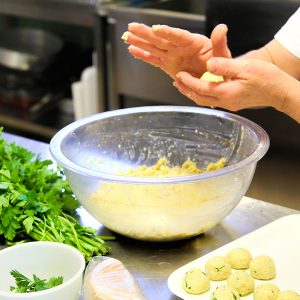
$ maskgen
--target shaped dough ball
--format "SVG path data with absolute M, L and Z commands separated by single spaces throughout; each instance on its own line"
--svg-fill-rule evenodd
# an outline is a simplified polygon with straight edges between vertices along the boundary
M 237 248 L 232 250 L 227 253 L 226 258 L 233 269 L 248 269 L 249 267 L 250 262 L 252 258 L 251 254 L 247 249 L 243 248 Z
M 206 292 L 210 289 L 210 280 L 200 269 L 194 268 L 186 272 L 186 273 L 183 279 L 183 285 L 182 283 L 183 288 L 187 293 L 192 294 L 200 294 Z
M 279 292 L 278 298 L 277 296 L 276 300 L 300 300 L 300 295 L 297 293 L 293 291 L 284 291 L 280 293 Z
M 249 265 L 250 272 L 253 278 L 263 280 L 269 280 L 275 278 L 276 274 L 276 270 L 274 261 L 270 257 L 266 255 L 262 255 L 255 258 L 250 262 L 250 267 Z
M 245 271 L 241 270 L 237 270 L 231 274 L 227 280 L 227 285 L 237 290 L 240 296 L 245 296 L 253 292 L 254 291 L 255 283 L 254 279 Z
M 277 286 L 273 284 L 267 283 L 268 284 L 263 284 L 259 285 L 255 288 L 254 295 L 254 300 L 276 300 L 280 292 L 280 290 Z
M 231 267 L 230 265 L 225 258 L 226 257 L 219 256 L 215 256 L 217 257 L 213 257 L 206 262 L 205 266 L 205 270 L 208 277 L 212 280 L 217 281 L 224 280 L 228 278 L 231 272 Z
M 227 286 L 218 286 L 214 291 L 211 296 L 211 300 L 239 300 L 240 298 L 239 294 L 236 290 L 231 287 Z
M 213 74 L 207 71 L 208 72 L 206 72 L 199 78 L 202 80 L 208 81 L 211 82 L 216 82 L 216 83 L 224 81 L 224 78 L 221 76 Z

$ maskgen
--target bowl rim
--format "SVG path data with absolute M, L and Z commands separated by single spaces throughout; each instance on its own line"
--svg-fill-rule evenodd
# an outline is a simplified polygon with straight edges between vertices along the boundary
M 79 251 L 73 247 L 62 243 L 57 242 L 45 241 L 35 241 L 31 242 L 28 242 L 11 246 L 5 248 L 0 251 L 0 256 L 8 252 L 14 251 L 18 248 L 32 248 L 41 247 L 41 250 L 46 247 L 52 247 L 54 252 L 57 248 L 65 249 L 75 256 L 79 259 L 80 266 L 76 273 L 70 278 L 66 281 L 59 285 L 46 290 L 39 291 L 28 293 L 12 293 L 14 292 L 0 290 L 0 297 L 8 297 L 12 299 L 24 299 L 28 298 L 28 299 L 32 298 L 36 299 L 36 297 L 40 296 L 49 295 L 55 292 L 63 289 L 71 285 L 80 278 L 83 274 L 85 267 L 85 260 L 83 254 Z
M 219 110 L 200 107 L 161 105 L 159 106 L 144 106 L 129 108 L 125 108 L 102 112 L 78 120 L 71 123 L 60 130 L 53 136 L 50 142 L 50 152 L 55 161 L 63 168 L 81 175 L 94 179 L 112 182 L 138 184 L 153 184 L 194 182 L 217 177 L 239 170 L 249 165 L 258 161 L 264 156 L 268 149 L 270 144 L 269 137 L 265 130 L 260 126 L 254 122 L 241 116 L 231 113 Z M 220 169 L 193 175 L 165 177 L 144 177 L 124 176 L 91 170 L 73 162 L 66 157 L 61 150 L 61 145 L 65 137 L 76 129 L 84 125 L 103 119 L 130 114 L 149 112 L 149 108 L 151 112 L 180 112 L 199 113 L 207 115 L 213 115 L 217 117 L 221 117 L 232 121 L 239 122 L 243 125 L 251 129 L 257 137 L 259 142 L 257 148 L 251 155 L 237 163 Z

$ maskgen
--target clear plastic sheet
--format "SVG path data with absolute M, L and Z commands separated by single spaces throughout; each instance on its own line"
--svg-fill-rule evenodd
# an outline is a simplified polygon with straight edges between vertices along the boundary
M 143 295 L 136 281 L 123 264 L 123 263 L 116 259 L 108 257 L 102 257 L 93 257 L 86 268 L 83 285 L 82 294 L 84 300 L 143 300 L 147 299 Z

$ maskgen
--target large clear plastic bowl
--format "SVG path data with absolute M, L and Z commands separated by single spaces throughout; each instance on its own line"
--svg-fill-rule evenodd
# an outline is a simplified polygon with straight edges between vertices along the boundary
M 204 232 L 217 224 L 237 205 L 248 189 L 254 174 L 257 162 L 264 156 L 269 146 L 269 138 L 265 131 L 255 123 L 236 115 L 217 110 L 194 107 L 162 106 L 150 106 L 116 110 L 97 114 L 77 121 L 60 130 L 51 140 L 50 150 L 54 158 L 62 167 L 74 193 L 88 212 L 109 229 L 126 236 L 141 240 L 156 241 L 165 241 L 182 239 L 194 236 Z M 173 166 L 180 165 L 189 158 L 197 163 L 199 167 L 204 167 L 211 162 L 215 162 L 223 156 L 227 162 L 225 168 L 196 175 L 169 177 L 131 177 L 118 175 L 123 171 L 142 165 L 154 165 L 160 157 L 166 157 Z

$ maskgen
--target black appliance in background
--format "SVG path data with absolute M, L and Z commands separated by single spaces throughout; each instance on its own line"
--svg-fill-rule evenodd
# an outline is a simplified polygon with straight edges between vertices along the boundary
M 261 47 L 272 40 L 277 31 L 281 28 L 292 14 L 299 8 L 300 2 L 299 0 L 217 0 L 208 0 L 206 8 L 206 35 L 209 36 L 215 26 L 221 23 L 227 24 L 228 28 L 228 44 L 233 56 L 237 56 Z
M 69 95 L 70 86 L 74 78 L 78 77 L 83 67 L 87 65 L 91 64 L 91 53 L 84 55 L 76 46 L 65 43 L 58 37 L 45 31 L 27 28 L 13 28 L 0 35 L 0 95 L 1 111 L 20 117 L 28 119 L 36 118 L 60 100 Z
M 64 115 L 59 112 L 59 105 L 63 100 L 71 98 L 71 84 L 79 78 L 81 73 L 84 68 L 92 64 L 92 49 L 83 49 L 72 43 L 64 41 L 58 36 L 44 30 L 31 28 L 16 27 L 7 29 L 0 34 L 0 114 L 2 118 L 12 123 L 16 120 L 15 124 L 19 122 L 19 128 L 24 124 L 38 124 L 34 130 L 39 134 L 39 130 L 38 126 L 45 128 L 45 132 L 40 132 L 44 137 L 40 138 L 47 140 L 55 133 L 56 129 L 64 126 L 74 120 L 73 114 Z
M 32 114 L 40 112 L 46 106 L 54 101 L 55 91 L 50 92 L 53 88 L 49 81 L 49 75 L 44 76 L 48 69 L 55 60 L 56 56 L 60 53 L 63 47 L 63 41 L 57 36 L 43 30 L 22 27 L 20 28 L 7 28 L 0 33 L 0 98 L 1 108 L 8 114 L 12 114 L 19 117 L 30 118 Z
M 72 82 L 79 77 L 83 68 L 91 64 L 91 52 L 83 53 L 72 45 L 65 45 L 62 49 L 51 63 L 43 70 L 38 72 L 26 71 L 22 71 L 8 68 L 0 64 L 0 95 L 1 111 L 20 117 L 27 119 L 35 119 L 42 115 L 47 110 L 53 107 L 59 101 L 70 96 L 70 87 Z

